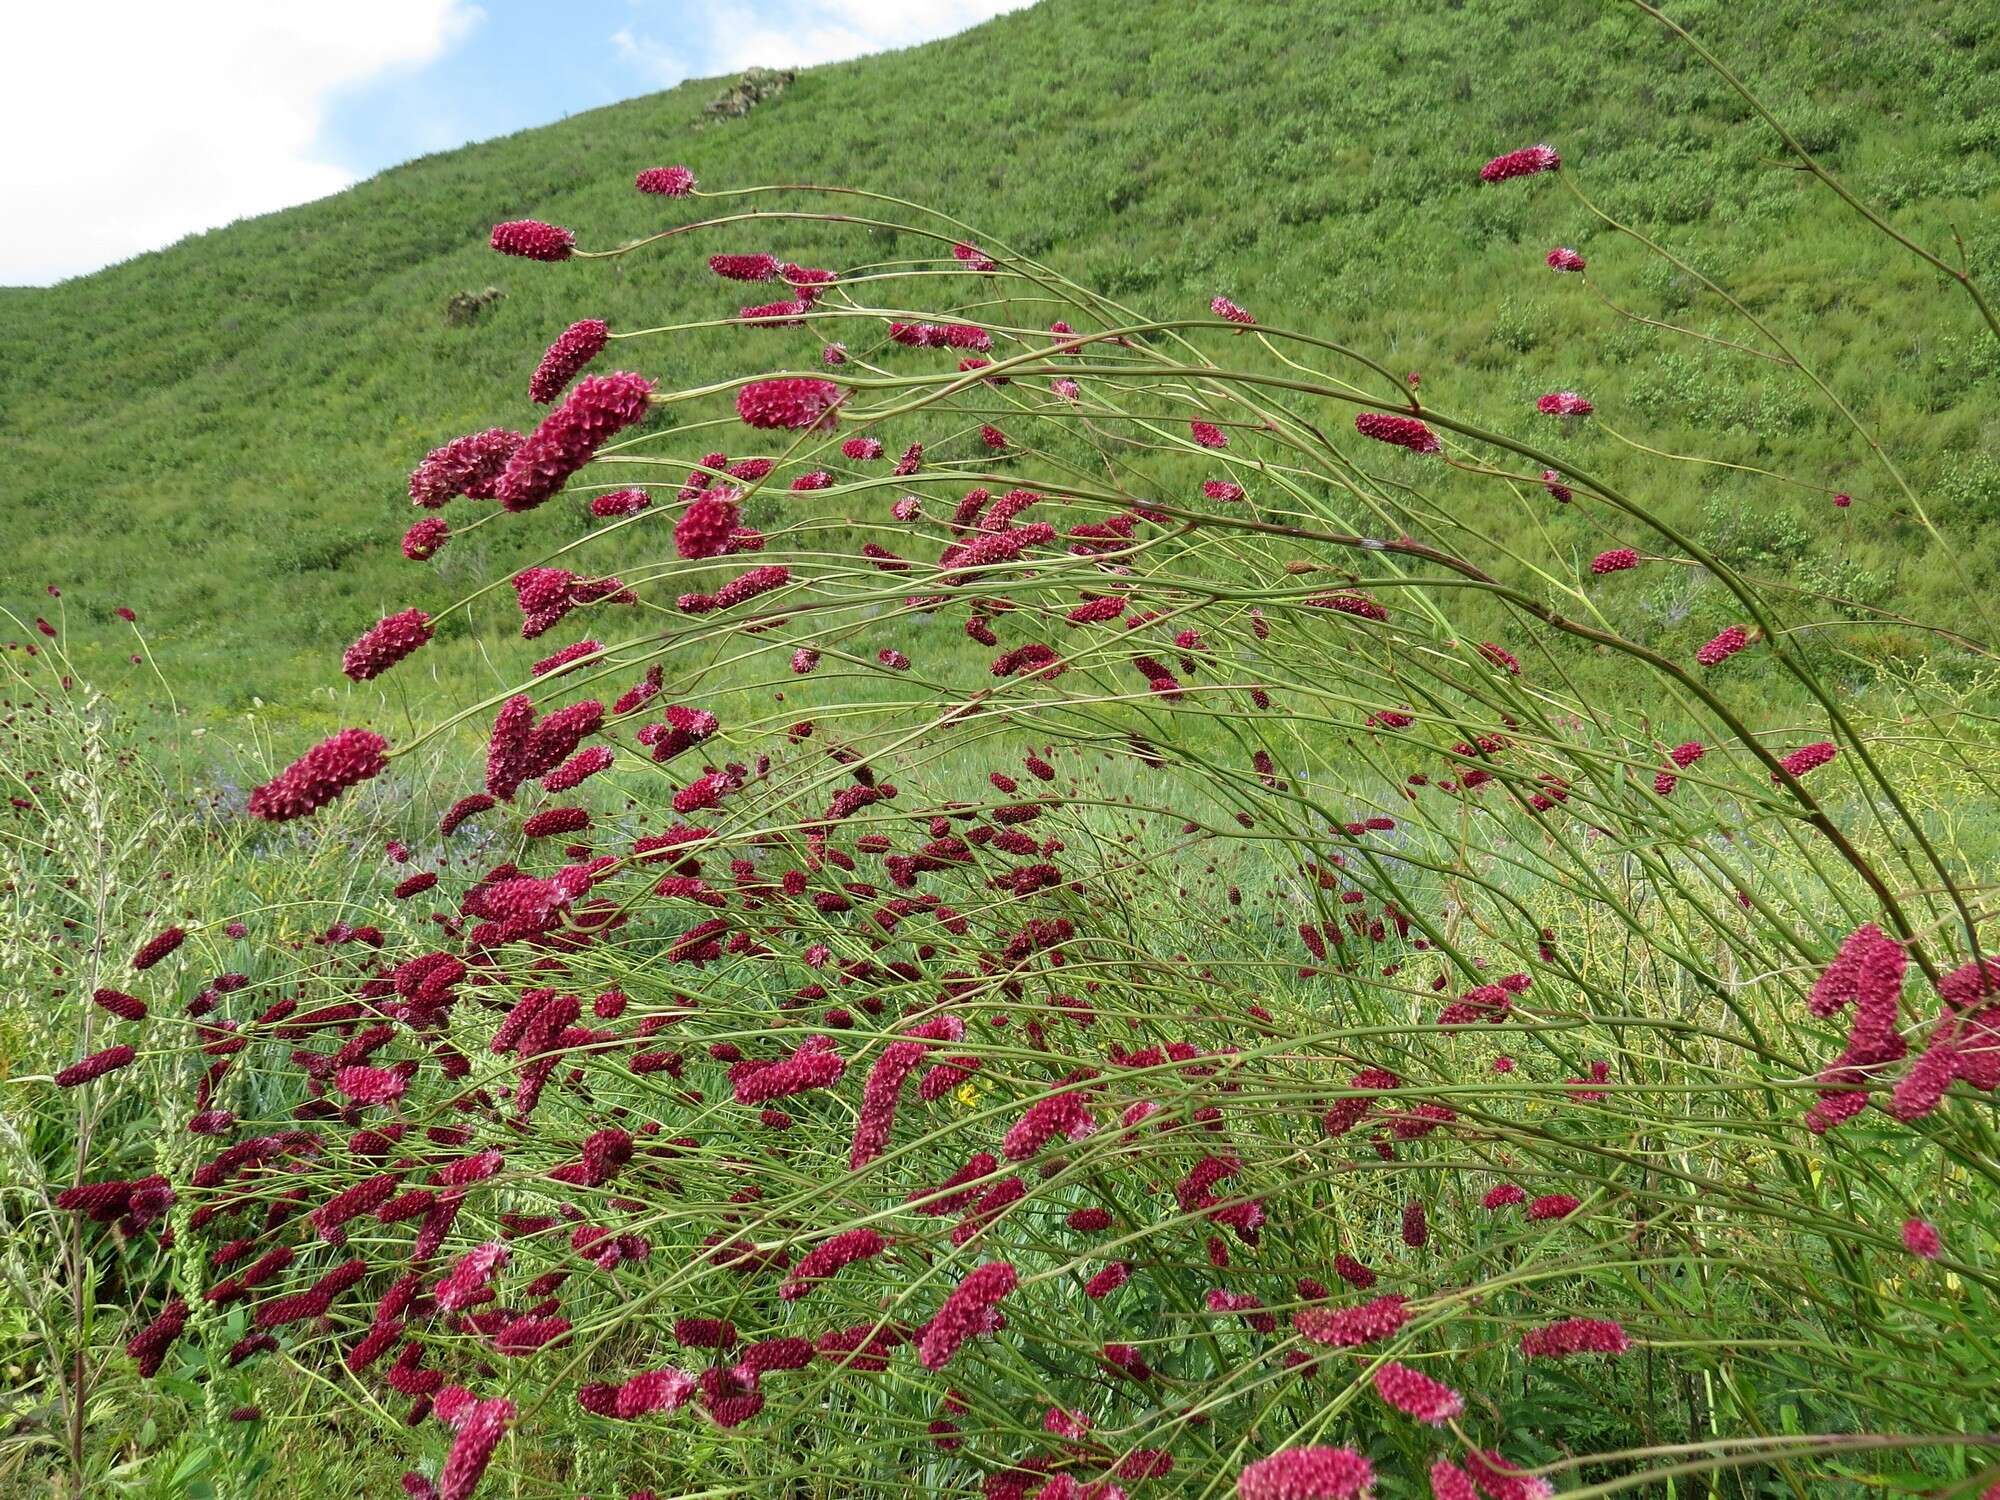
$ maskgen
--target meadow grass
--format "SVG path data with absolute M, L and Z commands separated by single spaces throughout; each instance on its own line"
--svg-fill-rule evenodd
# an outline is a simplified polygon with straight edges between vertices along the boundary
M 1856 217 L 1846 180 L 1929 236 L 1984 180 L 1990 141 L 1947 124 L 1984 75 L 1885 52 L 1877 82 L 1921 74 L 1936 117 L 1785 108 L 1787 165 L 1724 74 L 1670 49 L 1618 112 L 1579 104 L 1549 27 L 1497 7 L 1379 25 L 1313 15 L 1362 89 L 1283 119 L 1397 123 L 1483 40 L 1507 99 L 1597 137 L 1524 181 L 1460 189 L 1487 150 L 1409 132 L 1328 174 L 1334 195 L 1230 222 L 1193 206 L 1255 180 L 1244 114 L 1177 101 L 1229 143 L 1177 187 L 1127 157 L 1120 202 L 1070 192 L 1091 151 L 984 181 L 982 228 L 879 192 L 734 184 L 708 160 L 686 201 L 608 196 L 631 162 L 597 142 L 589 184 L 506 207 L 574 220 L 598 259 L 524 269 L 556 328 L 623 295 L 644 311 L 596 364 L 660 377 L 612 442 L 557 440 L 633 390 L 586 374 L 542 430 L 560 494 L 510 463 L 495 502 L 451 499 L 446 548 L 374 597 L 375 560 L 342 530 L 312 565 L 361 617 L 302 621 L 323 599 L 267 570 L 225 591 L 277 665 L 162 601 L 112 644 L 100 599 L 66 593 L 6 651 L 5 1339 L 17 1396 L 0 1442 L 0 1479 L 76 1492 L 618 1494 L 1383 1497 L 1526 1494 L 1989 1495 L 2000 1474 L 1992 885 L 1999 765 L 1982 597 L 1934 581 L 1982 567 L 1984 539 L 1930 503 L 1978 427 L 1983 355 L 1945 401 L 1860 350 L 1914 315 L 1982 331 L 1979 294 Z M 841 87 L 1088 36 L 1068 112 L 1020 110 L 1000 133 L 1135 124 L 1154 55 L 1086 10 L 1050 5 L 942 47 L 806 77 L 749 124 Z M 1381 302 L 1396 273 L 1454 285 L 1453 243 L 1588 310 L 1560 349 Z M 838 271 L 783 329 L 744 327 L 700 255 L 758 246 Z M 1698 267 L 1674 248 L 1696 213 L 1643 124 L 1665 91 L 1715 115 L 1686 145 L 1737 195 Z M 1816 77 L 1827 35 L 1719 10 L 1681 17 L 1779 83 Z M 1881 296 L 1853 326 L 1782 263 L 1765 214 L 1824 236 Z M 359 687 L 302 691 L 309 634 L 326 654 L 413 601 L 428 611 L 414 637 L 370 633 Z M 1176 227 L 1180 291 L 1061 226 Z M 1958 155 L 1898 193 L 1864 145 L 1889 137 Z M 1889 529 L 1831 454 L 1881 434 Z M 1591 44 L 1612 57 L 1660 38 L 1640 10 L 1592 13 Z M 1595 225 L 1584 279 L 1541 266 L 1548 223 Z M 441 400 L 514 336 L 501 311 L 465 334 Z M 976 327 L 988 369 L 885 323 Z M 1311 260 L 1365 222 L 1405 256 Z M 368 337 L 320 325 L 323 395 Z M 1275 222 L 1268 281 L 1213 282 Z M 130 653 L 153 686 L 100 699 L 96 670 Z M 1328 74 L 1291 53 L 1269 83 L 1319 99 Z M 1463 355 L 1404 380 L 1410 328 Z M 803 1257 L 877 1231 L 850 1264 L 806 1282 Z M 1553 387 L 1587 390 L 1595 413 L 1555 421 L 1533 407 Z M 1976 58 L 1984 22 L 1940 8 L 1935 33 Z M 1198 42 L 1221 57 L 1261 19 L 1234 9 Z M 588 501 L 638 483 L 648 507 L 614 518 Z M 558 672 L 528 664 L 588 634 L 590 649 Z M 1725 625 L 1745 628 L 1726 661 L 1696 655 Z M 1893 553 L 1933 583 L 1867 576 Z
M 148 1055 L 115 1101 L 82 1100 L 83 1116 L 50 1108 L 35 1080 L 103 1039 L 102 1019 L 75 998 L 170 918 L 205 917 L 189 972 L 246 972 L 258 988 L 333 996 L 313 943 L 337 923 L 381 926 L 393 949 L 424 945 L 426 923 L 385 890 L 408 867 L 477 869 L 517 851 L 498 829 L 436 837 L 450 751 L 345 800 L 304 831 L 267 830 L 157 770 L 173 720 L 122 719 L 56 658 L 21 665 L 7 692 L 9 781 L 33 804 L 10 817 L 0 1072 L 6 1076 L 5 1353 L 12 1398 L 0 1458 L 0 1483 L 23 1491 L 66 1484 L 63 1358 L 81 1353 L 88 1384 L 88 1492 L 200 1497 L 388 1494 L 409 1465 L 436 1466 L 446 1445 L 287 1363 L 227 1367 L 219 1350 L 248 1330 L 239 1312 L 153 1382 L 134 1378 L 122 1349 L 142 1321 L 127 1304 L 174 1263 L 145 1240 L 88 1258 L 82 1298 L 53 1195 L 68 1183 L 162 1166 L 160 1126 L 196 1109 L 195 1075 L 175 1048 Z M 1526 1382 L 1504 1405 L 1515 1441 L 1535 1452 L 1552 1429 L 1579 1446 L 1706 1440 L 1728 1432 L 1843 1431 L 1867 1419 L 1811 1368 L 1830 1310 L 1786 1281 L 1839 1283 L 1839 1267 L 1766 1228 L 1731 1230 L 1699 1261 L 1666 1264 L 1672 1297 L 1698 1297 L 1717 1324 L 1741 1330 L 1694 1360 L 1665 1348 L 1601 1369 Z M 1466 870 L 1536 904 L 1580 972 L 1633 999 L 1632 1018 L 1559 1016 L 1512 1041 L 1522 1069 L 1573 1077 L 1591 1055 L 1616 1059 L 1621 1076 L 1729 1078 L 1735 1066 L 1708 987 L 1649 943 L 1682 944 L 1688 933 L 1632 851 L 1612 848 L 1592 863 L 1595 876 L 1628 893 L 1638 930 L 1587 890 L 1499 869 L 1466 848 Z M 1166 877 L 1132 915 L 1131 941 L 1180 964 L 1254 985 L 1275 1011 L 1379 1027 L 1381 1006 L 1298 976 L 1295 921 L 1314 901 L 1311 881 L 1283 873 L 1259 844 L 1168 836 L 1133 861 Z M 645 1483 L 666 1494 L 765 1489 L 814 1498 L 949 1483 L 908 1459 L 871 1482 L 814 1473 L 821 1432 L 809 1423 L 766 1438 L 761 1460 L 696 1429 L 634 1450 L 552 1405 L 533 1441 L 509 1441 L 507 1494 L 586 1493 Z M 1996 819 L 1990 782 L 1890 721 L 1869 726 L 1898 783 L 1960 869 L 1992 870 Z M 1678 1162 L 1699 1151 L 1733 1191 L 1756 1198 L 1791 1158 L 1817 1183 L 1837 1160 L 1731 1127 L 1726 1094 L 1705 1104 L 1697 1088 L 1672 1097 L 1672 1119 L 1650 1123 Z M 1984 1264 L 2000 1237 L 1989 1191 L 1880 1128 L 1864 1200 L 1884 1215 L 1951 1196 L 1954 1246 Z M 1913 1469 L 1877 1462 L 1830 1470 L 1786 1462 L 1637 1490 L 1642 1494 L 1865 1494 L 1979 1471 L 1935 1457 Z M 1849 917 L 1810 850 L 1781 835 L 1745 847 L 1762 898 L 1833 927 Z M 1065 764 L 1062 785 L 1097 800 L 1078 834 L 1115 844 L 1132 831 L 1114 809 L 1158 796 L 1157 776 L 1127 758 L 1079 750 Z M 1937 1278 L 1885 1267 L 1865 1295 L 1888 1298 L 1909 1330 L 1976 1328 L 1956 1272 Z M 1401 1188 L 1366 1182 L 1324 1201 L 1342 1245 L 1377 1261 L 1396 1240 Z M 1732 978 L 1755 1026 L 1781 1033 L 1797 1023 L 1737 945 L 1714 934 L 1693 957 Z M 1484 921 L 1446 868 L 1409 892 L 1439 912 L 1449 940 L 1478 947 Z M 641 780 L 593 803 L 633 832 L 672 820 L 659 792 Z M 1975 1425 L 1996 1390 L 1957 1360 L 1946 1387 Z M 244 1080 L 246 1108 L 270 1112 L 287 1094 L 272 1056 Z M 1623 1142 L 1615 1115 L 1540 1106 L 1602 1140 Z M 603 975 L 643 995 L 647 962 L 629 949 Z M 654 1220 L 655 1255 L 686 1255 Z M 390 839 L 407 844 L 413 865 L 396 865 L 382 851 Z M 90 1118 L 89 1165 L 78 1160 L 76 1128 Z M 1476 1210 L 1457 1230 L 1488 1249 Z M 991 1086 L 972 1085 L 957 1107 L 976 1110 Z M 1151 1315 L 1169 1343 L 1180 1337 L 1165 1308 Z M 1238 909 L 1216 903 L 1222 889 L 1244 893 Z M 1627 1273 L 1610 1272 L 1614 1295 L 1631 1291 Z M 1678 1040 L 1658 1028 L 1669 1017 L 1688 1026 Z M 1971 763 L 1992 766 L 1990 735 Z M 1587 1272 L 1569 1294 L 1591 1301 Z

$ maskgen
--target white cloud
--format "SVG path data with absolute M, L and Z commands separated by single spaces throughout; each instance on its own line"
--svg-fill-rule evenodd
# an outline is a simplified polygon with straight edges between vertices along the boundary
M 717 0 L 703 8 L 700 43 L 690 64 L 631 27 L 623 28 L 611 39 L 621 58 L 658 86 L 668 86 L 694 74 L 732 73 L 751 66 L 800 67 L 843 60 L 951 35 L 1000 14 L 1025 7 L 1032 0 Z
M 436 58 L 484 17 L 469 0 L 345 0 L 326 6 L 307 0 L 67 0 L 57 4 L 9 6 L 0 27 L 0 49 L 13 60 L 0 101 L 0 199 L 12 227 L 0 240 L 0 284 L 41 283 L 101 266 L 201 230 L 335 192 L 356 177 L 316 148 L 330 98 L 394 68 L 420 66 Z
M 650 38 L 635 34 L 630 28 L 622 28 L 611 36 L 611 41 L 621 60 L 640 74 L 661 88 L 670 87 L 691 76 L 691 70 L 680 57 Z

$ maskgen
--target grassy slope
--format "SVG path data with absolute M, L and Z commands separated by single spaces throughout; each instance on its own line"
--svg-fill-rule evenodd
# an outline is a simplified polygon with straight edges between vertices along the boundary
M 47 609 L 39 585 L 60 582 L 82 660 L 111 685 L 128 649 L 109 610 L 136 607 L 181 698 L 218 714 L 340 686 L 337 648 L 383 611 L 442 594 L 399 557 L 404 474 L 426 448 L 464 429 L 533 422 L 524 380 L 546 340 L 579 315 L 642 327 L 733 308 L 686 247 L 603 265 L 502 261 L 482 243 L 492 221 L 529 214 L 577 226 L 585 245 L 609 245 L 685 216 L 630 191 L 635 167 L 686 160 L 710 188 L 777 180 L 846 182 L 927 200 L 1154 311 L 1198 311 L 1213 291 L 1424 373 L 1428 395 L 1549 441 L 1577 443 L 1607 473 L 1638 477 L 1640 463 L 1598 430 L 1552 440 L 1528 408 L 1548 388 L 1586 390 L 1612 426 L 1663 446 L 1778 469 L 1859 497 L 1841 514 L 1816 491 L 1753 483 L 1722 469 L 1646 469 L 1642 492 L 1668 513 L 1767 565 L 1940 620 L 1967 617 L 1951 568 L 1853 434 L 1822 415 L 1796 375 L 1617 322 L 1584 287 L 1540 266 L 1550 244 L 1575 244 L 1624 306 L 1739 336 L 1715 303 L 1591 224 L 1556 181 L 1480 191 L 1472 171 L 1491 152 L 1551 137 L 1601 204 L 1641 224 L 1765 313 L 1804 328 L 1806 353 L 1888 445 L 1976 578 L 2000 564 L 1993 360 L 1961 299 L 1797 174 L 1770 166 L 1771 136 L 1643 15 L 1618 5 L 1490 0 L 1450 9 L 1236 0 L 1047 0 L 1036 8 L 925 48 L 814 71 L 742 122 L 694 124 L 714 84 L 695 84 L 395 169 L 334 198 L 233 226 L 54 289 L 0 291 L 0 599 Z M 1974 3 L 1876 7 L 1748 0 L 1676 7 L 1857 186 L 1930 244 L 1959 224 L 1984 272 L 2000 261 L 2000 13 Z M 625 362 L 672 383 L 700 380 L 725 348 L 718 333 L 624 347 Z M 897 253 L 840 231 L 768 247 L 807 263 L 839 264 Z M 1624 627 L 1655 635 L 1702 625 L 1670 585 L 1630 604 Z M 446 327 L 445 297 L 493 283 L 507 298 L 475 328 Z M 551 505 L 506 545 L 547 546 L 565 534 Z M 1551 519 L 1583 558 L 1605 542 L 1580 516 Z M 446 589 L 464 581 L 475 559 L 446 553 Z

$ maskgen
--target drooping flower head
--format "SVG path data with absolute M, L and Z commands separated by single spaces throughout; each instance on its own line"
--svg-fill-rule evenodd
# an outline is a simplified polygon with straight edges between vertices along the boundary
M 1337 1347 L 1357 1347 L 1389 1337 L 1399 1331 L 1409 1319 L 1406 1304 L 1402 1295 L 1390 1294 L 1357 1306 L 1340 1308 L 1316 1307 L 1302 1309 L 1293 1316 L 1295 1330 L 1312 1342 Z
M 183 1298 L 175 1297 L 166 1305 L 161 1314 L 130 1340 L 126 1345 L 127 1353 L 135 1359 L 140 1374 L 150 1378 L 159 1370 L 167 1350 L 185 1328 L 189 1306 Z
M 136 1057 L 135 1048 L 126 1044 L 118 1044 L 93 1053 L 55 1073 L 52 1078 L 57 1087 L 66 1088 L 77 1086 L 129 1065 Z
M 677 554 L 684 559 L 697 560 L 719 556 L 730 550 L 731 536 L 740 519 L 733 491 L 723 488 L 703 494 L 688 505 L 676 522 L 674 535 Z
M 1286 1449 L 1249 1465 L 1240 1473 L 1236 1492 L 1240 1500 L 1361 1500 L 1372 1492 L 1375 1476 L 1367 1459 L 1351 1448 L 1315 1445 Z
M 343 673 L 355 682 L 372 680 L 432 639 L 433 630 L 429 615 L 421 609 L 412 608 L 384 618 L 360 636 L 343 654 Z
M 512 580 L 523 619 L 521 634 L 524 639 L 537 638 L 562 620 L 573 608 L 597 603 L 632 604 L 637 598 L 617 578 L 583 579 L 565 569 L 550 567 L 526 568 Z
M 1827 1019 L 1855 1003 L 1866 1009 L 1893 1013 L 1900 999 L 1908 958 L 1902 946 L 1886 935 L 1878 925 L 1870 923 L 1855 929 L 1843 942 L 1834 960 L 1821 972 L 1808 996 L 1808 1008 L 1814 1016 Z
M 334 1076 L 335 1087 L 357 1104 L 374 1105 L 390 1103 L 400 1098 L 407 1089 L 408 1079 L 400 1070 L 361 1065 L 351 1065 L 337 1069 Z
M 1697 663 L 1704 667 L 1712 667 L 1720 664 L 1747 647 L 1750 641 L 1749 633 L 1741 625 L 1732 625 L 1719 633 L 1701 647 L 1696 654 Z
M 1018 1278 L 1013 1266 L 1000 1260 L 985 1263 L 967 1275 L 950 1294 L 923 1332 L 919 1344 L 919 1357 L 927 1370 L 942 1370 L 966 1340 L 987 1328 L 996 1305 L 1016 1288 Z
M 1377 1394 L 1389 1406 L 1429 1425 L 1439 1426 L 1464 1412 L 1464 1401 L 1459 1392 L 1412 1367 L 1395 1361 L 1390 1361 L 1376 1368 L 1373 1381 Z
M 1348 592 L 1316 596 L 1305 601 L 1309 606 L 1341 613 L 1357 618 L 1380 622 L 1385 622 L 1390 618 L 1387 609 L 1376 601 L 1360 594 Z
M 413 503 L 426 508 L 439 508 L 459 494 L 474 499 L 493 499 L 498 480 L 509 459 L 525 440 L 521 434 L 507 429 L 497 428 L 462 436 L 430 452 L 409 478 L 409 492 Z
M 738 317 L 744 321 L 771 328 L 803 326 L 803 315 L 814 308 L 811 302 L 799 299 L 783 299 L 774 302 L 744 306 L 739 310 Z
M 177 950 L 185 940 L 188 933 L 180 926 L 169 926 L 149 939 L 137 950 L 131 965 L 135 971 L 143 971 L 152 967 Z
M 558 262 L 568 259 L 574 251 L 575 237 L 569 230 L 537 220 L 520 220 L 500 223 L 494 226 L 490 239 L 491 248 L 504 254 L 545 262 Z
M 773 1062 L 745 1061 L 732 1066 L 729 1074 L 735 1100 L 740 1104 L 760 1104 L 806 1092 L 830 1087 L 844 1075 L 847 1062 L 834 1051 L 831 1039 L 823 1035 L 815 1035 L 804 1042 L 785 1060 Z
M 661 196 L 680 197 L 688 195 L 696 187 L 696 178 L 687 166 L 676 165 L 645 169 L 636 174 L 635 187 L 642 193 Z
M 559 491 L 570 476 L 590 462 L 600 445 L 618 432 L 645 418 L 654 382 L 629 371 L 586 377 L 576 385 L 564 402 L 546 418 L 509 459 L 497 483 L 495 492 L 506 510 L 517 512 L 534 508 Z
M 1358 433 L 1378 441 L 1407 448 L 1415 452 L 1428 454 L 1440 451 L 1441 446 L 1437 437 L 1421 420 L 1389 413 L 1366 411 L 1356 414 L 1355 426 Z
M 601 319 L 583 319 L 574 323 L 549 346 L 530 380 L 529 395 L 534 402 L 545 405 L 553 401 L 566 385 L 606 347 L 610 330 Z
M 1002 1152 L 1007 1159 L 1017 1161 L 1033 1156 L 1058 1137 L 1071 1141 L 1081 1140 L 1095 1130 L 1096 1124 L 1077 1092 L 1065 1090 L 1037 1099 L 1010 1128 L 1003 1141 Z
M 738 391 L 736 402 L 739 417 L 749 427 L 761 429 L 804 430 L 833 426 L 835 411 L 843 397 L 842 389 L 832 382 L 805 377 L 781 377 L 749 383 Z
M 1490 160 L 1482 166 L 1479 174 L 1481 181 L 1491 183 L 1560 169 L 1560 153 L 1544 143 L 1502 154 Z
M 795 1301 L 807 1296 L 818 1282 L 834 1275 L 845 1267 L 881 1254 L 889 1243 L 879 1231 L 868 1227 L 860 1227 L 836 1234 L 816 1247 L 799 1262 L 779 1289 L 780 1300 Z
M 1594 411 L 1594 405 L 1586 398 L 1572 391 L 1560 391 L 1547 394 L 1538 399 L 1537 410 L 1543 414 L 1566 417 L 1588 415 Z
M 424 561 L 435 555 L 449 539 L 449 524 L 441 517 L 428 517 L 415 522 L 406 532 L 402 541 L 403 556 L 412 561 Z
M 1217 317 L 1243 326 L 1255 326 L 1256 318 L 1225 295 L 1218 295 L 1211 299 L 1210 309 Z
M 1539 1476 L 1526 1473 L 1509 1462 L 1495 1450 L 1471 1450 L 1465 1454 L 1465 1466 L 1478 1485 L 1480 1492 L 1492 1500 L 1546 1500 L 1555 1493 L 1549 1482 Z
M 806 267 L 787 261 L 778 265 L 778 277 L 789 285 L 798 290 L 802 299 L 810 305 L 820 294 L 820 289 L 833 285 L 838 279 L 838 273 L 830 269 Z
M 1084 1288 L 1084 1295 L 1093 1300 L 1100 1300 L 1127 1284 L 1130 1278 L 1130 1265 L 1125 1262 L 1112 1262 L 1091 1276 Z
M 751 254 L 723 253 L 710 256 L 708 263 L 711 271 L 721 278 L 743 282 L 758 282 L 771 280 L 778 275 L 779 263 L 774 256 L 762 252 Z
M 1678 769 L 1684 769 L 1702 759 L 1707 752 L 1707 748 L 1701 741 L 1688 741 L 1675 746 L 1668 753 L 1670 762 Z M 1662 771 L 1655 778 L 1655 790 L 1662 796 L 1671 795 L 1677 784 L 1678 778 L 1670 772 Z
M 1520 1340 L 1521 1352 L 1529 1358 L 1559 1358 L 1585 1353 L 1616 1355 L 1625 1353 L 1629 1347 L 1629 1339 L 1621 1325 L 1610 1320 L 1575 1317 L 1561 1320 L 1527 1331 Z
M 515 1414 L 515 1404 L 503 1398 L 482 1401 L 469 1398 L 461 1405 L 447 1408 L 444 1403 L 445 1392 L 439 1392 L 439 1415 L 450 1409 L 456 1416 L 457 1434 L 440 1473 L 437 1491 L 438 1500 L 469 1500 Z
M 149 1012 L 145 1002 L 134 996 L 109 988 L 98 988 L 92 995 L 93 1002 L 122 1020 L 135 1021 L 145 1020 Z
M 1781 758 L 1780 763 L 1786 773 L 1796 778 L 1832 761 L 1838 753 L 1838 746 L 1833 741 L 1820 741 L 1800 748 Z M 1777 782 L 1780 778 L 1774 774 L 1773 781 Z
M 329 737 L 251 794 L 247 809 L 251 815 L 271 821 L 284 821 L 306 816 L 337 798 L 346 790 L 380 773 L 387 766 L 387 742 L 379 735 L 361 728 L 346 728 Z

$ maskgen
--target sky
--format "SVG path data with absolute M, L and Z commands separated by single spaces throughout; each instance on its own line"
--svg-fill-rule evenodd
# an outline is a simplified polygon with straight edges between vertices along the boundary
M 0 237 L 0 285 L 49 285 L 244 217 L 323 197 L 403 160 L 526 128 L 693 78 L 735 73 L 749 66 L 810 66 L 950 35 L 1029 0 L 94 0 L 0 6 L 0 53 L 11 63 L 0 97 L 0 205 L 14 229 Z

